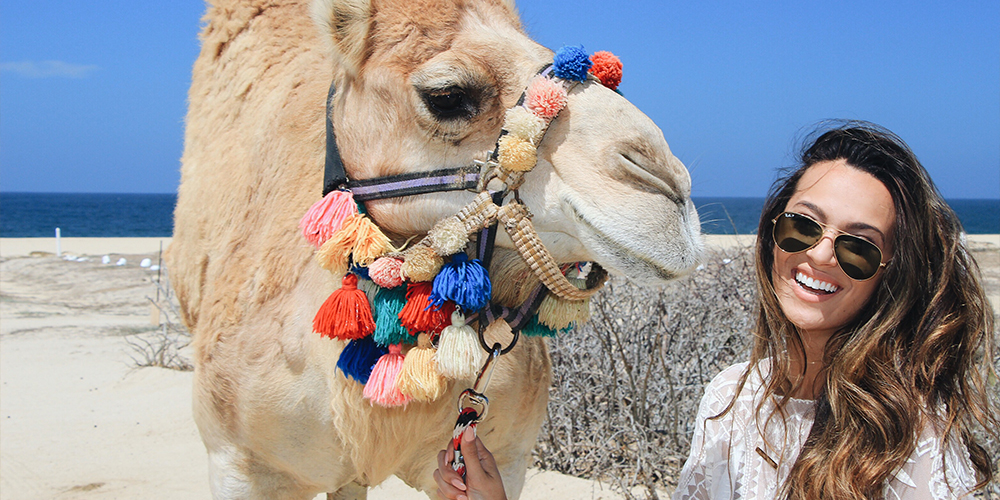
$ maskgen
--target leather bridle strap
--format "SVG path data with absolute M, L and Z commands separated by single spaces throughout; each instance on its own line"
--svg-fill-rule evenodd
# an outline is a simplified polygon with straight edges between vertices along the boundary
M 474 190 L 478 186 L 480 175 L 480 166 L 474 165 L 449 169 L 442 169 L 426 172 L 419 172 L 354 181 L 349 180 L 338 148 L 331 116 L 336 86 L 331 82 L 326 105 L 326 152 L 323 188 L 323 196 L 337 189 L 350 189 L 356 201 L 365 201 L 447 191 L 464 190 Z

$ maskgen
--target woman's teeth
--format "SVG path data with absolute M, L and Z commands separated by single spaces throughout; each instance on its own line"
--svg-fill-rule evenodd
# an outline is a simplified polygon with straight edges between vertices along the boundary
M 807 276 L 800 272 L 797 272 L 795 279 L 799 283 L 805 287 L 815 290 L 831 293 L 835 292 L 838 288 L 834 285 L 823 281 L 817 280 Z

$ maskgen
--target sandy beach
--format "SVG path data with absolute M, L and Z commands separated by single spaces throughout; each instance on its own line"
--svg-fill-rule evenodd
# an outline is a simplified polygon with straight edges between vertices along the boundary
M 166 249 L 170 238 L 63 238 L 59 243 L 64 256 L 57 258 L 55 238 L 0 238 L 0 499 L 89 498 L 209 499 L 206 455 L 190 413 L 192 372 L 135 367 L 136 352 L 128 341 L 158 329 L 149 297 L 156 296 L 156 271 L 138 265 L 146 257 L 155 265 L 161 242 Z M 607 485 L 553 473 L 531 469 L 521 499 L 572 498 L 615 499 Z M 969 235 L 969 246 L 983 270 L 987 289 L 995 308 L 1000 304 L 1000 235 Z M 368 492 L 371 500 L 427 498 L 394 478 Z M 753 236 L 707 236 L 708 246 L 729 248 L 753 245 Z M 110 264 L 101 263 L 106 254 Z

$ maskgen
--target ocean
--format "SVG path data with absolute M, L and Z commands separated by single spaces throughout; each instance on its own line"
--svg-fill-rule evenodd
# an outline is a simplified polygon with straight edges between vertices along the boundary
M 176 201 L 176 194 L 12 193 L 0 193 L 0 237 L 53 237 L 55 228 L 60 227 L 62 237 L 170 237 L 173 227 L 173 211 Z M 695 197 L 694 201 L 701 219 L 703 232 L 709 234 L 755 234 L 764 198 Z M 948 201 L 960 218 L 966 231 L 971 234 L 1000 234 L 1000 199 L 958 199 Z

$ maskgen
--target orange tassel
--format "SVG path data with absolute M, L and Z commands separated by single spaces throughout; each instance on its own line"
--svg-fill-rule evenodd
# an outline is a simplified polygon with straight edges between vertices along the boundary
M 344 276 L 341 288 L 333 292 L 319 309 L 314 318 L 314 331 L 326 337 L 347 340 L 359 339 L 374 333 L 375 325 L 368 299 L 364 293 L 357 289 L 358 278 L 353 273 Z
M 444 328 L 450 324 L 451 313 L 455 311 L 456 305 L 451 301 L 446 301 L 442 307 L 436 310 L 432 307 L 429 299 L 433 286 L 432 282 L 412 282 L 407 285 L 406 297 L 407 301 L 403 308 L 398 315 L 403 326 L 407 328 L 412 335 L 424 332 L 434 335 L 439 334 Z

